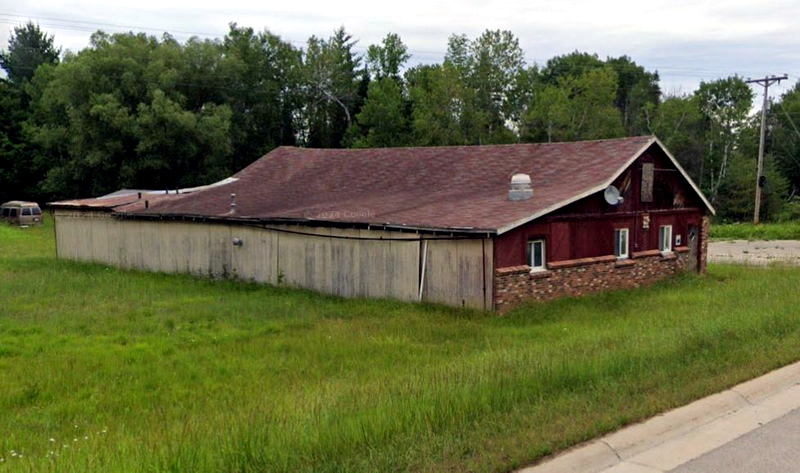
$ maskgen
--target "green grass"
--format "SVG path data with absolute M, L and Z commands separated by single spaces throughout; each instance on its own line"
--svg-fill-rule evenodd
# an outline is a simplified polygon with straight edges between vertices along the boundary
M 800 351 L 800 315 L 797 302 L 800 268 L 711 266 L 706 277 L 684 276 L 648 289 L 529 305 L 502 317 L 435 306 L 368 300 L 345 300 L 297 290 L 130 271 L 56 260 L 52 248 L 52 227 L 21 229 L 0 226 L 0 454 L 0 472 L 267 472 L 506 471 L 547 454 L 722 389 L 796 360 Z
M 733 239 L 756 240 L 796 240 L 800 239 L 800 221 L 794 221 L 792 222 L 766 223 L 756 225 L 749 223 L 712 224 L 710 228 L 710 237 L 713 239 Z

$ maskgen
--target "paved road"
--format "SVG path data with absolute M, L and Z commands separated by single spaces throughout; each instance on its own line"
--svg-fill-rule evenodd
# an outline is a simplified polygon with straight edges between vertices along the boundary
M 800 473 L 800 361 L 757 378 L 601 437 L 532 466 L 521 469 L 519 473 Z
M 772 263 L 779 263 L 800 265 L 800 241 L 794 240 L 756 240 L 752 241 L 742 240 L 729 240 L 725 241 L 710 241 L 709 246 L 709 261 L 721 263 L 735 263 L 759 265 L 764 265 Z
M 699 457 L 671 471 L 671 473 L 800 473 L 800 408 L 755 430 Z

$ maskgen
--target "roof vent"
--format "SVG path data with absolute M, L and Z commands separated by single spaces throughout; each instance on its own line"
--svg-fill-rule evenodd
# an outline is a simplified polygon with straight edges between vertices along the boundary
M 530 175 L 522 173 L 517 173 L 512 176 L 511 181 L 511 186 L 508 195 L 508 199 L 511 201 L 518 201 L 530 199 L 533 195 L 533 190 Z
M 237 194 L 234 193 L 230 194 L 231 201 L 230 202 L 230 207 L 229 214 L 233 216 L 236 212 L 236 206 L 237 208 L 236 199 L 236 195 Z

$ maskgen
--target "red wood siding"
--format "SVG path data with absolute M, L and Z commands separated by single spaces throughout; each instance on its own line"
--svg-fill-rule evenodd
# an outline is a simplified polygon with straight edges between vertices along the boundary
M 682 244 L 686 244 L 689 224 L 700 226 L 702 216 L 706 213 L 702 202 L 693 190 L 658 147 L 653 147 L 639 158 L 613 184 L 620 189 L 625 201 L 619 205 L 613 206 L 606 204 L 602 191 L 582 199 L 552 213 L 497 237 L 495 247 L 495 268 L 501 268 L 526 264 L 526 241 L 543 237 L 546 241 L 546 259 L 550 262 L 609 255 L 613 254 L 613 237 L 615 228 L 629 228 L 630 252 L 657 249 L 659 225 L 673 225 L 673 243 L 675 235 L 681 235 Z M 654 163 L 653 202 L 640 202 L 642 163 Z M 649 217 L 649 228 L 644 228 L 644 220 Z

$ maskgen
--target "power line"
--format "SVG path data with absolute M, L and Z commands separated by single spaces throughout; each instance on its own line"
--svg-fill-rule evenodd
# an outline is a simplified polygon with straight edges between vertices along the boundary
M 766 121 L 766 116 L 768 105 L 768 89 L 770 85 L 789 78 L 785 73 L 783 76 L 771 76 L 758 79 L 753 79 L 745 81 L 747 84 L 754 83 L 763 86 L 764 90 L 764 96 L 762 110 L 759 149 L 758 156 L 754 217 L 754 224 L 760 224 L 760 218 L 761 189 L 764 185 L 763 168 L 763 161 Z

